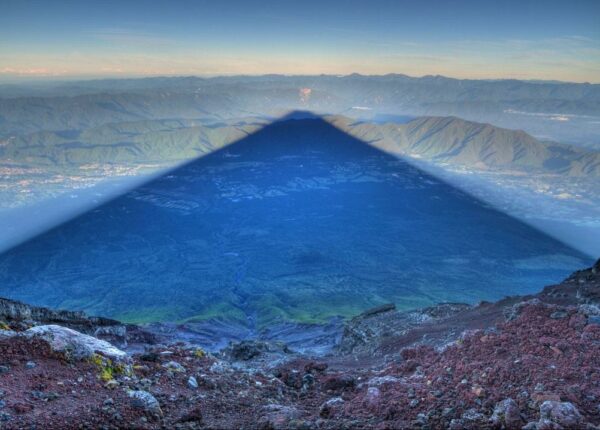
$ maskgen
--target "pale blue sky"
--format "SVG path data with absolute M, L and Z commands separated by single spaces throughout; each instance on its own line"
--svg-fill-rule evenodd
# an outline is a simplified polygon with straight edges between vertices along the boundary
M 525 1 L 448 0 L 402 1 L 253 0 L 185 1 L 50 1 L 0 0 L 0 78 L 98 77 L 103 76 L 249 74 L 274 73 L 299 74 L 345 74 L 355 72 L 368 74 L 401 73 L 412 75 L 441 74 L 455 77 L 541 79 L 600 82 L 600 1 Z

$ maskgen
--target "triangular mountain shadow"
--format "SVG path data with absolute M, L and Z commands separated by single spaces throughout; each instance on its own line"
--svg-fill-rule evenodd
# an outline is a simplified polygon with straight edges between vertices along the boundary
M 511 294 L 531 292 L 560 279 L 588 259 L 578 252 L 402 161 L 342 132 L 324 120 L 306 113 L 294 113 L 228 146 L 185 165 L 37 237 L 0 256 L 0 295 L 38 304 L 71 309 L 133 321 L 171 321 L 211 319 L 235 320 L 254 328 L 278 321 L 323 321 L 335 315 L 349 316 L 384 302 L 394 302 L 401 308 L 414 308 L 439 302 L 492 300 Z

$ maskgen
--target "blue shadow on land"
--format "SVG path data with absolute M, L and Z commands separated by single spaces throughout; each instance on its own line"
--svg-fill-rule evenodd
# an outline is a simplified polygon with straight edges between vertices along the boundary
M 297 111 L 230 145 L 180 167 L 31 240 L 0 256 L 0 295 L 39 305 L 80 310 L 133 322 L 172 321 L 233 321 L 257 331 L 274 324 L 289 322 L 319 323 L 338 316 L 349 317 L 376 305 L 393 302 L 402 310 L 444 302 L 475 302 L 534 292 L 591 262 L 588 257 L 529 226 L 490 207 L 426 173 L 343 132 L 321 118 Z

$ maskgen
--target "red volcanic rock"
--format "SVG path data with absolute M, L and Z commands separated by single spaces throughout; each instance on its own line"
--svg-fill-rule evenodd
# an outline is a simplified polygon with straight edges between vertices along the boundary
M 584 328 L 587 322 L 585 316 L 581 314 L 577 313 L 577 314 L 572 315 L 570 319 L 569 320 L 569 327 L 578 330 L 580 330 Z
M 490 419 L 496 410 L 496 422 L 507 427 L 518 428 L 527 421 L 538 421 L 537 407 L 547 401 L 569 400 L 579 411 L 590 411 L 585 419 L 595 423 L 599 422 L 597 403 L 600 398 L 600 344 L 590 344 L 584 335 L 595 336 L 597 325 L 580 326 L 578 318 L 553 319 L 549 316 L 557 308 L 541 304 L 524 306 L 516 319 L 499 325 L 496 332 L 474 332 L 441 352 L 425 347 L 406 349 L 401 354 L 410 360 L 387 369 L 385 374 L 396 375 L 409 373 L 407 381 L 380 386 L 379 405 L 397 405 L 402 414 L 391 414 L 383 408 L 374 408 L 373 394 L 363 388 L 345 406 L 346 416 L 371 416 L 375 413 L 379 419 L 400 423 L 406 420 L 417 420 L 419 413 L 428 413 L 428 425 L 445 427 L 464 425 L 468 424 L 462 414 L 470 410 L 466 417 L 474 416 L 474 410 Z M 405 363 L 419 363 L 419 371 L 413 366 Z M 538 387 L 543 387 L 541 392 L 535 392 Z M 514 399 L 506 402 L 507 397 Z
M 351 389 L 355 387 L 356 383 L 356 379 L 352 375 L 346 374 L 338 374 L 329 376 L 324 380 L 322 386 L 324 390 L 330 390 L 334 391 L 346 389 Z
M 70 361 L 68 356 L 53 351 L 45 341 L 14 336 L 0 338 L 0 427 L 4 429 L 43 428 L 47 430 L 89 428 L 191 429 L 206 428 L 315 428 L 330 430 L 341 428 L 392 429 L 402 428 L 517 429 L 524 427 L 542 429 L 590 428 L 600 425 L 600 329 L 596 315 L 600 289 L 599 276 L 588 270 L 578 272 L 562 284 L 547 288 L 534 299 L 510 298 L 496 304 L 486 304 L 455 313 L 433 324 L 420 326 L 395 338 L 387 333 L 387 341 L 376 340 L 379 355 L 339 354 L 314 359 L 300 355 L 276 355 L 274 359 L 233 365 L 225 356 L 213 355 L 182 345 L 150 348 L 141 355 L 133 355 L 130 369 L 109 365 L 98 360 Z M 127 392 L 149 392 L 160 405 L 162 414 L 150 416 L 132 404 Z M 384 327 L 386 316 L 393 315 L 393 310 L 376 314 L 378 327 Z M 181 364 L 181 371 L 173 372 L 165 367 L 169 362 Z M 187 384 L 191 376 L 198 382 L 196 388 Z M 369 328 L 366 316 L 361 321 L 361 328 Z
M 583 329 L 582 334 L 581 336 L 583 341 L 590 342 L 600 342 L 600 325 L 594 324 L 590 324 Z
M 192 423 L 190 422 L 201 423 L 202 421 L 202 412 L 201 407 L 198 406 L 186 413 L 180 418 L 177 421 L 177 423 Z
M 535 404 L 540 404 L 546 401 L 560 401 L 561 397 L 557 394 L 553 393 L 533 393 L 531 397 Z
M 409 359 L 401 364 L 399 367 L 399 371 L 402 373 L 412 373 L 419 367 L 419 363 L 415 360 Z
M 344 404 L 344 400 L 340 397 L 335 397 L 325 402 L 320 406 L 320 410 L 319 415 L 324 418 L 334 418 Z
M 307 372 L 323 372 L 328 368 L 328 364 L 324 362 L 310 361 L 304 366 L 304 370 Z
M 14 403 L 12 407 L 15 413 L 20 414 L 24 414 L 30 412 L 34 409 L 32 404 L 25 403 Z

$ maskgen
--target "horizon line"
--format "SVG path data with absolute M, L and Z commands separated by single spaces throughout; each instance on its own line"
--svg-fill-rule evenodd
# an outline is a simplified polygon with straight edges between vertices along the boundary
M 186 74 L 115 74 L 99 75 L 87 74 L 71 75 L 49 74 L 40 75 L 26 74 L 14 75 L 0 74 L 0 85 L 15 85 L 31 83 L 85 82 L 112 80 L 129 80 L 158 79 L 162 78 L 169 79 L 186 78 L 211 79 L 225 78 L 264 77 L 269 76 L 287 78 L 311 78 L 322 77 L 347 78 L 352 76 L 369 78 L 402 77 L 414 79 L 435 78 L 443 78 L 448 80 L 493 82 L 504 81 L 516 81 L 521 82 L 547 84 L 551 83 L 558 84 L 600 85 L 600 80 L 595 82 L 585 81 L 571 81 L 556 79 L 538 79 L 534 78 L 524 79 L 507 77 L 485 78 L 463 78 L 446 75 L 436 74 L 412 75 L 399 72 L 393 72 L 382 74 L 366 74 L 355 72 L 344 74 L 321 73 L 309 74 L 275 73 L 250 73 Z

